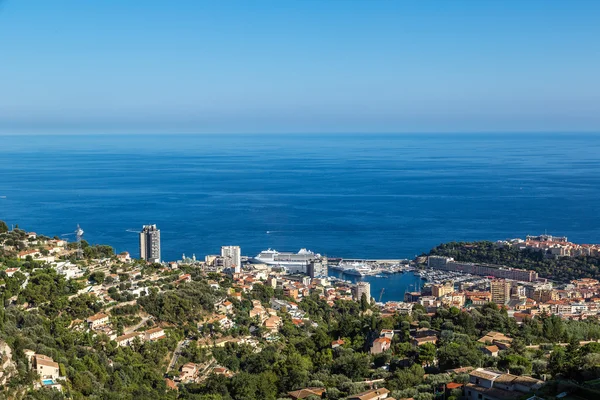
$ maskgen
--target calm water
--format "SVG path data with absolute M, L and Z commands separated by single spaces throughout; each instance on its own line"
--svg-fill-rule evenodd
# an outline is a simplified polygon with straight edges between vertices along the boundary
M 281 250 L 295 250 L 305 247 L 327 255 L 354 258 L 409 258 L 442 242 L 456 240 L 500 239 L 544 232 L 565 235 L 578 242 L 600 242 L 600 216 L 597 205 L 600 194 L 600 135 L 559 135 L 276 135 L 52 136 L 0 136 L 0 219 L 46 235 L 71 233 L 79 222 L 89 242 L 112 244 L 116 250 L 138 254 L 136 231 L 144 224 L 156 223 L 161 228 L 163 259 L 179 259 L 182 253 L 201 255 L 218 253 L 222 244 L 241 245 L 243 254 L 253 255 L 269 247 Z
M 344 274 L 340 271 L 333 270 L 329 269 L 329 276 L 333 276 L 356 283 L 358 280 L 370 283 L 371 296 L 378 302 L 381 295 L 381 301 L 385 302 L 390 301 L 403 301 L 405 291 L 419 291 L 422 287 L 425 281 L 418 276 L 411 272 L 400 273 L 387 275 L 383 278 L 379 278 L 375 276 L 358 277 Z M 383 293 L 380 292 L 384 289 Z

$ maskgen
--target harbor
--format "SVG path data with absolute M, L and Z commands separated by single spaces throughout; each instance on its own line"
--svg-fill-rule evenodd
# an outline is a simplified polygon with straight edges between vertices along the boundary
M 366 269 L 359 274 L 353 271 L 354 266 L 329 265 L 328 275 L 332 280 L 354 284 L 358 282 L 368 282 L 371 287 L 371 294 L 376 301 L 386 303 L 386 302 L 403 301 L 406 293 L 413 292 L 431 293 L 431 286 L 451 282 L 456 289 L 470 290 L 485 289 L 489 284 L 489 278 L 458 272 L 454 272 L 431 269 L 418 269 L 414 265 L 394 262 L 400 260 L 380 260 L 380 263 L 364 263 L 370 267 L 360 267 Z
M 373 275 L 362 276 L 350 275 L 346 275 L 341 271 L 330 268 L 328 274 L 330 278 L 355 284 L 361 281 L 370 283 L 371 296 L 378 302 L 402 301 L 406 292 L 420 291 L 422 289 L 424 282 L 414 271 L 408 271 L 404 273 L 386 274 L 384 278 Z
M 281 252 L 270 248 L 261 252 L 256 257 L 246 259 L 252 263 L 259 263 L 265 266 L 269 265 L 288 274 L 305 274 L 311 277 L 327 275 L 333 281 L 342 284 L 355 284 L 359 282 L 369 282 L 371 289 L 371 295 L 377 302 L 404 301 L 406 293 L 413 293 L 417 292 L 430 293 L 432 285 L 447 284 L 451 282 L 454 289 L 463 290 L 485 289 L 489 284 L 489 279 L 481 276 L 462 272 L 427 268 L 423 269 L 417 260 L 412 261 L 408 259 L 368 259 L 327 257 L 304 248 L 296 252 L 285 251 Z
M 328 263 L 328 268 L 331 270 L 342 272 L 343 274 L 361 277 L 370 276 L 375 276 L 380 278 L 384 278 L 391 274 L 410 271 L 415 271 L 414 267 L 410 265 L 410 260 L 406 259 L 387 259 L 377 260 L 355 259 L 330 259 Z

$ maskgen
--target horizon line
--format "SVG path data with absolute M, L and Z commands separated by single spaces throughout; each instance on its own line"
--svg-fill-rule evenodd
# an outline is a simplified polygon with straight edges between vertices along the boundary
M 415 131 L 393 132 L 319 132 L 238 132 L 231 131 L 229 132 L 127 132 L 101 132 L 87 133 L 65 132 L 49 132 L 45 133 L 37 132 L 24 132 L 20 133 L 0 132 L 0 136 L 135 136 L 139 135 L 154 136 L 174 135 L 179 136 L 208 136 L 227 135 L 231 136 L 238 135 L 267 135 L 271 136 L 276 135 L 282 136 L 289 135 L 305 135 L 309 136 L 320 135 L 419 135 L 518 135 L 522 134 L 539 135 L 563 135 L 567 134 L 578 135 L 595 135 L 600 134 L 600 130 L 554 131 L 539 130 L 531 131 L 524 130 L 522 131 L 513 130 L 509 131 Z

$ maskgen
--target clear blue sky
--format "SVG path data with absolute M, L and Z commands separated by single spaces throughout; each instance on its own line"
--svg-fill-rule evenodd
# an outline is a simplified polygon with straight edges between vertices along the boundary
M 600 132 L 600 1 L 507 0 L 437 1 L 317 1 L 303 0 L 251 1 L 163 1 L 0 0 L 0 133 L 293 132 L 582 131 Z

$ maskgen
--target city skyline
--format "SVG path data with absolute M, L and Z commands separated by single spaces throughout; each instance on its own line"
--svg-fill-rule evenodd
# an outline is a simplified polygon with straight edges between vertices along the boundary
M 309 133 L 368 132 L 383 133 L 424 132 L 600 132 L 600 82 L 596 79 L 600 58 L 595 41 L 600 32 L 595 20 L 600 4 L 586 1 L 474 2 L 310 2 L 280 3 L 264 1 L 249 3 L 180 2 L 108 3 L 85 3 L 64 0 L 51 2 L 34 1 L 26 2 L 5 1 L 0 4 L 0 77 L 0 134 L 175 133 Z

